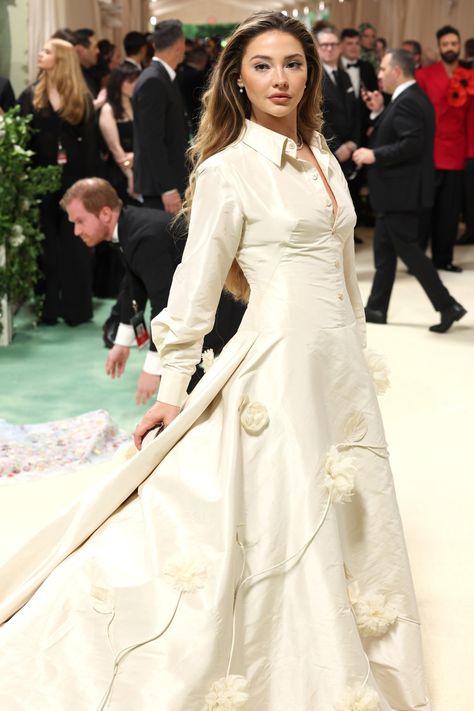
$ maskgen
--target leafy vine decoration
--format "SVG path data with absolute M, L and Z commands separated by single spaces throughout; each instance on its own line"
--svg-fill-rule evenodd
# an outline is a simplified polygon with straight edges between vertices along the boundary
M 14 107 L 0 117 L 0 333 L 2 329 L 2 300 L 6 297 L 14 310 L 24 304 L 28 304 L 32 309 L 34 320 L 38 319 L 42 304 L 42 297 L 36 293 L 36 285 L 41 275 L 38 262 L 41 251 L 41 242 L 44 238 L 39 225 L 39 205 L 41 196 L 59 189 L 62 166 L 35 166 L 33 160 L 33 152 L 28 148 L 33 131 L 30 125 L 32 116 L 19 116 L 19 107 Z

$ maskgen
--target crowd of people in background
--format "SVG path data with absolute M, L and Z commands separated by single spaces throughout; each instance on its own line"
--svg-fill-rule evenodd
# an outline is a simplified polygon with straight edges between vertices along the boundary
M 17 98 L 22 114 L 32 115 L 33 137 L 31 147 L 38 165 L 61 164 L 63 168 L 60 191 L 44 197 L 41 207 L 41 224 L 45 237 L 41 264 L 44 300 L 42 322 L 54 326 L 60 318 L 72 327 L 92 319 L 92 295 L 115 298 L 124 287 L 125 270 L 121 256 L 108 241 L 92 249 L 79 239 L 60 204 L 65 192 L 79 179 L 95 176 L 108 180 L 124 205 L 162 210 L 171 217 L 181 212 L 188 175 L 186 152 L 198 130 L 202 99 L 210 72 L 220 52 L 222 38 L 185 39 L 180 21 L 159 22 L 152 34 L 132 31 L 125 35 L 122 48 L 97 37 L 93 29 L 60 29 L 46 42 L 38 57 L 38 79 Z M 437 52 L 424 49 L 416 39 L 406 39 L 400 47 L 411 59 L 415 73 L 412 77 L 426 94 L 437 116 L 434 140 L 434 207 L 420 205 L 419 248 L 424 251 L 430 242 L 434 267 L 452 272 L 463 271 L 453 261 L 453 245 L 474 243 L 474 70 L 474 37 L 465 41 L 463 57 L 459 30 L 446 25 L 437 32 Z M 374 218 L 367 200 L 367 164 L 359 150 L 369 146 L 374 125 L 373 97 L 380 95 L 386 108 L 392 99 L 382 80 L 384 58 L 391 49 L 370 22 L 341 30 L 322 20 L 311 29 L 322 65 L 324 134 L 346 177 L 359 220 L 373 224 Z M 103 328 L 106 346 L 113 347 L 120 319 L 118 305 Z M 16 103 L 9 81 L 0 78 L 0 107 L 4 112 Z M 457 235 L 461 216 L 466 226 L 464 235 Z

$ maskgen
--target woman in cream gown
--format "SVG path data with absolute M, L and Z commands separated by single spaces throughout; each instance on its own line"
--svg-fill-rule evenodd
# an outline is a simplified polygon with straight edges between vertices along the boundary
M 196 148 L 231 136 L 219 149 L 202 151 L 191 184 L 194 188 L 189 235 L 182 263 L 176 273 L 167 308 L 154 320 L 153 332 L 164 366 L 158 401 L 136 431 L 139 444 L 145 431 L 162 420 L 167 426 L 127 463 L 100 479 L 45 526 L 3 568 L 2 614 L 8 620 L 0 630 L 0 708 L 10 711 L 93 711 L 101 709 L 140 711 L 429 711 L 422 671 L 419 620 L 373 381 L 366 365 L 364 313 L 355 276 L 353 234 L 355 216 L 346 183 L 337 162 L 319 132 L 320 69 L 311 36 L 301 24 L 278 13 L 258 13 L 237 29 L 223 52 L 213 78 Z M 202 337 L 210 328 L 225 279 L 234 291 L 250 286 L 249 304 L 240 329 L 186 400 L 186 386 L 201 355 Z

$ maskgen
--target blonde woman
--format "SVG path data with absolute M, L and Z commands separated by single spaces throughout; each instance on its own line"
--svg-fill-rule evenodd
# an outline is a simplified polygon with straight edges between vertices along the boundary
M 69 514 L 63 557 L 145 478 L 137 493 L 61 565 L 0 635 L 10 661 L 0 663 L 0 687 L 15 690 L 12 670 L 20 664 L 35 711 L 66 707 L 73 687 L 75 710 L 210 711 L 356 711 L 428 710 L 422 673 L 418 617 L 375 390 L 362 353 L 365 342 L 364 313 L 355 277 L 353 231 L 356 218 L 342 170 L 320 134 L 321 69 L 311 35 L 302 24 L 279 13 L 258 12 L 231 35 L 213 73 L 193 154 L 194 171 L 188 193 L 189 235 L 182 262 L 175 274 L 167 308 L 153 320 L 153 334 L 164 365 L 158 400 L 135 432 L 138 445 L 148 428 L 165 426 L 128 464 L 91 490 L 88 500 Z M 186 385 L 201 356 L 202 338 L 211 328 L 222 285 L 249 303 L 240 329 L 215 362 L 204 354 L 205 376 L 186 400 Z M 112 215 L 105 210 L 96 219 L 110 227 Z M 48 551 L 48 570 L 61 557 Z M 35 653 L 24 659 L 25 637 Z
M 67 188 L 78 179 L 96 174 L 97 160 L 97 143 L 94 113 L 91 99 L 82 75 L 77 54 L 70 43 L 60 39 L 52 39 L 46 42 L 38 57 L 39 76 L 37 82 L 25 90 L 19 98 L 22 114 L 32 114 L 32 126 L 35 130 L 30 147 L 34 151 L 36 165 L 49 165 L 58 164 L 62 166 L 61 190 L 57 193 L 45 196 L 42 201 L 41 210 L 42 227 L 45 237 L 41 263 L 44 279 L 42 286 L 45 296 L 42 319 L 45 324 L 55 325 L 60 317 L 71 326 L 90 320 L 92 315 L 91 264 L 91 251 L 76 239 L 65 215 L 59 206 L 59 201 Z

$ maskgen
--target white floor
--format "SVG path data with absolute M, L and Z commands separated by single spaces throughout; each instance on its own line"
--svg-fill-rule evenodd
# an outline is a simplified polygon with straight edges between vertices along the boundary
M 428 326 L 440 320 L 420 286 L 400 262 L 386 325 L 368 324 L 368 347 L 386 355 L 391 372 L 392 387 L 380 400 L 391 456 L 391 460 L 414 576 L 421 614 L 428 680 L 434 711 L 474 711 L 474 675 L 472 669 L 474 658 L 474 246 L 456 248 L 455 261 L 465 268 L 462 274 L 440 273 L 445 285 L 469 313 L 446 334 L 429 333 Z M 357 250 L 357 265 L 364 304 L 370 290 L 373 271 L 370 239 L 364 238 L 365 244 Z

